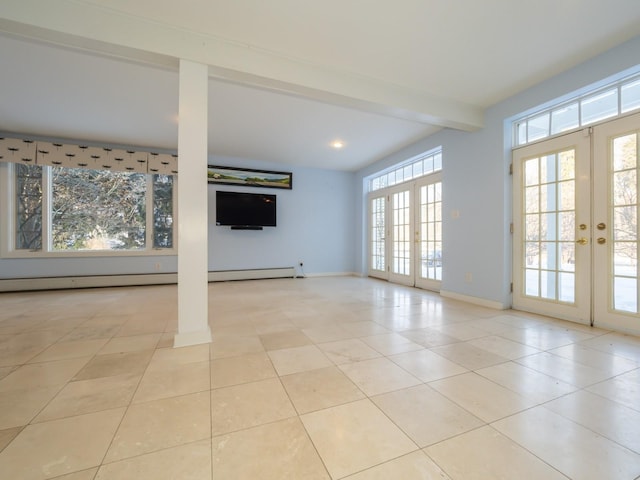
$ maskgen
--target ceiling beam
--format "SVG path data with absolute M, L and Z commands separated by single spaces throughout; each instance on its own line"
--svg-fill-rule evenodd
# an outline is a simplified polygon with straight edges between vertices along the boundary
M 22 0 L 18 2 L 0 0 L 0 31 L 65 46 L 176 69 L 180 58 L 208 65 L 212 77 L 301 96 L 319 101 L 422 123 L 469 131 L 476 130 L 483 127 L 483 113 L 480 108 L 390 83 L 267 51 L 258 47 L 184 29 L 73 0 Z

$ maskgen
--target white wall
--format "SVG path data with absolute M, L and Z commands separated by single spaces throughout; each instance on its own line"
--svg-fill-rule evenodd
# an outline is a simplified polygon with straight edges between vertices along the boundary
M 639 66 L 640 36 L 556 77 L 533 87 L 485 111 L 485 127 L 478 132 L 470 133 L 448 130 L 443 130 L 357 173 L 356 182 L 360 189 L 366 176 L 438 146 L 443 147 L 443 218 L 444 258 L 442 290 L 494 302 L 506 307 L 510 305 L 509 285 L 511 281 L 511 237 L 509 233 L 511 218 L 511 178 L 508 173 L 510 160 L 510 121 L 512 117 L 560 98 L 568 98 L 596 84 L 601 84 L 624 71 Z M 356 241 L 357 271 L 364 274 L 366 270 L 366 238 L 359 231 Z M 358 208 L 357 217 L 362 219 L 366 206 L 363 193 L 361 189 L 354 195 Z M 454 209 L 460 211 L 460 217 L 453 220 L 451 213 Z M 472 274 L 473 281 L 468 283 L 464 281 L 467 272 Z
M 208 185 L 209 247 L 208 270 L 230 270 L 297 266 L 302 260 L 305 274 L 350 273 L 355 272 L 355 235 L 356 229 L 352 194 L 355 174 L 321 169 L 293 168 L 287 165 L 246 160 L 210 157 L 210 164 L 293 172 L 293 190 L 282 190 L 212 185 Z M 0 259 L 0 279 L 87 275 L 141 274 L 159 272 L 177 272 L 177 257 L 165 256 L 89 257 L 22 259 Z M 278 226 L 260 231 L 233 231 L 228 227 L 215 226 L 215 189 L 252 192 L 275 193 L 278 197 Z M 0 212 L 5 213 L 4 201 L 0 199 Z

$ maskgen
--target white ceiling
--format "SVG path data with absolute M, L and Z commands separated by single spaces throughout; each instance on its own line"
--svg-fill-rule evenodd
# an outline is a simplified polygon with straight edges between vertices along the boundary
M 459 121 L 465 114 L 479 111 L 640 34 L 640 4 L 639 0 L 539 0 L 533 3 L 516 0 L 397 0 L 390 2 L 363 0 L 325 0 L 316 3 L 297 0 L 185 0 L 181 1 L 135 0 L 29 0 L 0 4 L 0 60 L 3 70 L 0 94 L 0 131 L 170 149 L 177 147 L 177 108 L 178 76 L 170 42 L 163 44 L 146 32 L 163 32 L 167 38 L 180 38 L 193 48 L 185 51 L 212 64 L 209 94 L 209 146 L 210 154 L 350 171 L 357 170 L 444 127 L 474 128 L 473 122 Z M 126 53 L 141 49 L 171 60 L 148 63 L 149 58 Z M 128 30 L 113 33 L 114 18 L 122 25 L 139 27 L 139 38 Z M 344 140 L 346 147 L 336 152 L 329 145 L 335 139 Z M 224 58 L 225 49 L 234 49 L 241 54 Z M 269 78 L 268 71 L 276 71 L 280 78 Z M 115 56 L 116 47 L 129 47 Z M 112 43 L 113 49 L 100 47 Z

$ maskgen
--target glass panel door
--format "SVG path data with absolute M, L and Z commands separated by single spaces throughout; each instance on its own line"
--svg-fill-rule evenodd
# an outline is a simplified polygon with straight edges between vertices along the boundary
M 373 195 L 369 197 L 369 274 L 371 276 L 384 279 L 388 277 L 386 249 L 387 224 L 386 217 L 386 210 L 387 199 L 386 195 Z
M 442 239 L 442 188 L 441 175 L 437 174 L 417 183 L 415 200 L 417 205 L 416 214 L 416 222 L 417 228 L 415 232 L 417 241 L 416 264 L 416 286 L 423 288 L 439 291 L 442 278 L 442 264 L 443 260 Z
M 368 197 L 368 275 L 402 284 L 439 291 L 442 278 L 443 257 L 442 226 L 442 187 L 441 174 L 437 173 L 413 182 L 370 193 Z
M 594 264 L 597 273 L 594 278 L 594 305 L 596 325 L 640 334 L 640 323 L 638 277 L 638 196 L 640 128 L 640 114 L 609 122 L 594 129 L 594 235 Z
M 591 320 L 590 289 L 590 196 L 589 139 L 583 131 L 519 149 L 514 152 L 514 281 L 513 304 L 515 308 L 558 317 L 589 324 Z

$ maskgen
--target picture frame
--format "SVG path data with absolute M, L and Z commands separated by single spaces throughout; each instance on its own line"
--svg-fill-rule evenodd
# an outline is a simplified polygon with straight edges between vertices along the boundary
M 242 186 L 266 188 L 287 189 L 292 189 L 292 172 L 287 172 L 263 170 L 213 165 L 207 165 L 207 181 L 211 184 L 220 184 Z

